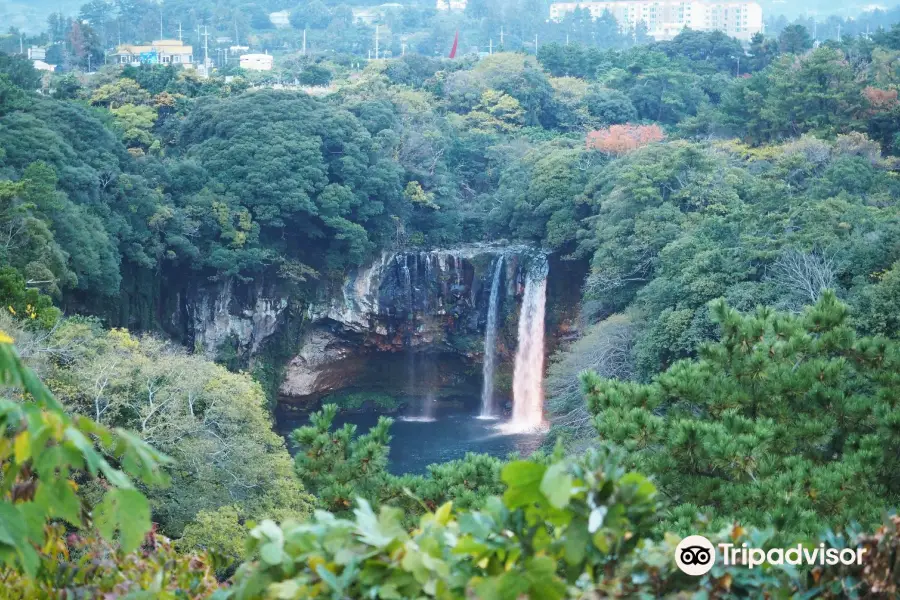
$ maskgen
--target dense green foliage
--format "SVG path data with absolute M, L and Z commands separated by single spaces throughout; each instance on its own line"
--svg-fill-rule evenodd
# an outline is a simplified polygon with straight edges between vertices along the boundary
M 254 598 L 279 595 L 300 598 L 339 597 L 529 598 L 545 600 L 592 597 L 714 597 L 718 598 L 781 597 L 809 598 L 892 597 L 897 591 L 895 556 L 900 540 L 895 532 L 900 520 L 895 517 L 874 535 L 827 535 L 821 539 L 836 548 L 865 548 L 864 564 L 814 571 L 777 568 L 752 569 L 718 564 L 704 577 L 687 577 L 676 568 L 672 556 L 680 537 L 669 534 L 656 542 L 644 537 L 652 526 L 657 494 L 652 482 L 621 467 L 617 455 L 592 449 L 579 458 L 546 465 L 523 461 L 509 463 L 501 475 L 507 487 L 502 498 L 489 498 L 480 510 L 456 510 L 450 502 L 422 516 L 417 527 L 409 531 L 403 525 L 403 511 L 385 506 L 376 513 L 367 501 L 360 500 L 351 520 L 320 511 L 308 522 L 278 525 L 267 520 L 251 531 L 253 560 L 241 566 L 225 598 Z M 779 547 L 771 532 L 728 527 L 718 532 L 702 530 L 711 541 L 766 548 Z
M 69 415 L 35 374 L 24 364 L 12 344 L 14 340 L 6 332 L 0 331 L 0 382 L 3 392 L 0 402 L 0 462 L 3 466 L 0 482 L 0 560 L 6 570 L 20 570 L 31 577 L 37 576 L 42 563 L 38 548 L 54 547 L 61 532 L 53 528 L 45 530 L 46 523 L 53 518 L 79 528 L 91 523 L 106 540 L 116 540 L 125 552 L 136 549 L 150 528 L 150 509 L 146 497 L 137 489 L 135 479 L 150 485 L 165 481 L 159 467 L 170 460 L 126 430 L 108 428 L 85 417 Z M 78 493 L 78 483 L 83 477 L 104 482 L 102 497 L 89 505 L 84 495 Z
M 146 491 L 160 533 L 177 538 L 200 511 L 211 511 L 227 505 L 242 511 L 246 519 L 302 517 L 308 514 L 312 499 L 304 493 L 294 472 L 282 438 L 272 431 L 266 400 L 258 384 L 245 374 L 230 373 L 222 367 L 149 336 L 138 338 L 123 330 L 103 330 L 96 321 L 77 318 L 57 323 L 51 333 L 29 330 L 0 315 L 0 327 L 13 334 L 25 359 L 39 374 L 67 410 L 90 417 L 100 426 L 124 428 L 134 431 L 134 437 L 164 452 L 173 461 L 165 469 L 170 484 Z M 102 493 L 102 487 L 84 484 L 85 493 L 92 498 Z
M 824 525 L 841 526 L 854 521 L 869 525 L 879 522 L 884 510 L 897 504 L 897 401 L 900 396 L 900 349 L 895 342 L 882 337 L 858 337 L 848 323 L 848 310 L 829 292 L 800 316 L 759 309 L 755 315 L 742 316 L 719 300 L 712 306 L 713 317 L 722 329 L 721 340 L 702 346 L 698 360 L 677 362 L 648 385 L 601 378 L 591 372 L 583 377 L 588 403 L 601 438 L 628 450 L 630 466 L 652 476 L 671 501 L 665 525 L 688 531 L 697 512 L 709 514 L 714 523 L 736 521 L 761 527 L 770 526 L 783 533 L 813 533 Z
M 568 584 L 591 589 L 595 581 L 633 551 L 642 534 L 650 528 L 656 490 L 643 476 L 618 470 L 610 457 L 592 452 L 573 465 L 559 462 L 549 466 L 523 461 L 508 463 L 501 474 L 507 488 L 502 501 L 493 497 L 481 511 L 464 512 L 454 519 L 451 502 L 422 517 L 419 528 L 410 535 L 402 525 L 403 511 L 394 507 L 382 507 L 377 515 L 366 500 L 360 500 L 353 521 L 336 519 L 328 513 L 320 513 L 306 524 L 285 524 L 283 530 L 271 522 L 264 522 L 252 532 L 252 549 L 259 552 L 260 562 L 248 564 L 237 573 L 232 598 L 255 598 L 269 591 L 291 589 L 291 595 L 305 597 L 332 594 L 348 597 L 416 597 L 461 598 L 473 593 L 481 598 L 525 597 L 550 599 L 566 597 Z

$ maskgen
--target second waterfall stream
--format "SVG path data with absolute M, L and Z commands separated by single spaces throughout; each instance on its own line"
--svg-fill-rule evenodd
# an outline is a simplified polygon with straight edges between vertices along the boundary
M 480 418 L 494 418 L 496 414 L 493 401 L 494 385 L 494 373 L 496 350 L 496 341 L 499 301 L 500 283 L 504 261 L 504 257 L 502 254 L 496 258 L 492 281 L 487 316 L 483 370 L 483 377 L 482 400 Z

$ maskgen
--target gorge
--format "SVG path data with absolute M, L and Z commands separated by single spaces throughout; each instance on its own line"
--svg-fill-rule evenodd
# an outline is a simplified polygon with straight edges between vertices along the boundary
M 276 277 L 260 277 L 250 282 L 230 279 L 171 288 L 167 321 L 188 345 L 220 361 L 231 355 L 232 367 L 265 375 L 278 431 L 286 437 L 323 403 L 335 403 L 342 409 L 337 422 L 355 422 L 363 433 L 381 413 L 394 417 L 391 468 L 422 470 L 428 463 L 478 450 L 498 455 L 531 450 L 542 436 L 543 410 L 542 378 L 548 357 L 561 341 L 574 335 L 580 288 L 588 265 L 531 246 L 501 242 L 439 248 L 386 251 L 340 277 L 312 279 L 302 288 L 284 286 Z M 414 453 L 421 458 L 410 462 L 398 453 Z M 418 439 L 422 441 L 422 452 L 411 449 Z

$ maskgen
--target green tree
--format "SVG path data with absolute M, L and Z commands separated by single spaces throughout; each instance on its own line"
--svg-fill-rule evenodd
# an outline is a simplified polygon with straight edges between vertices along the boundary
M 848 132 L 855 127 L 864 105 L 861 89 L 853 69 L 840 51 L 821 47 L 798 59 L 787 56 L 781 57 L 766 69 L 738 83 L 723 94 L 721 108 L 725 125 L 752 142 L 776 141 L 811 131 L 826 137 Z
M 375 504 L 389 504 L 403 508 L 410 519 L 425 510 L 434 510 L 449 499 L 462 507 L 478 507 L 486 497 L 501 491 L 500 472 L 502 461 L 486 455 L 469 454 L 463 459 L 429 466 L 427 476 L 394 476 L 387 471 L 391 418 L 383 417 L 366 434 L 356 435 L 356 426 L 349 424 L 333 431 L 332 425 L 338 409 L 337 405 L 329 404 L 310 416 L 310 424 L 294 431 L 291 437 L 300 449 L 295 457 L 295 469 L 303 484 L 316 498 L 321 506 L 336 513 L 343 514 L 350 510 L 355 498 L 363 498 Z
M 26 106 L 26 96 L 24 90 L 13 84 L 8 75 L 4 73 L 0 73 L 0 117 L 7 113 L 20 109 Z
M 596 119 L 598 126 L 626 123 L 637 119 L 637 113 L 633 103 L 623 92 L 606 88 L 592 87 L 585 100 L 587 109 L 590 115 Z
M 297 6 L 290 14 L 290 22 L 292 26 L 298 29 L 310 28 L 315 29 L 325 29 L 331 21 L 332 17 L 331 12 L 325 4 L 318 0 L 310 0 Z
M 330 85 L 333 75 L 330 70 L 323 66 L 315 64 L 311 64 L 303 69 L 299 76 L 300 83 L 304 85 L 317 86 L 325 86 Z
M 789 26 L 782 30 L 778 37 L 779 50 L 784 53 L 795 54 L 800 54 L 813 47 L 813 41 L 806 27 L 800 24 L 789 25 Z
M 13 85 L 29 92 L 39 89 L 41 82 L 41 78 L 39 72 L 34 68 L 32 63 L 24 56 L 16 54 L 12 55 L 0 52 L 0 74 L 5 74 Z

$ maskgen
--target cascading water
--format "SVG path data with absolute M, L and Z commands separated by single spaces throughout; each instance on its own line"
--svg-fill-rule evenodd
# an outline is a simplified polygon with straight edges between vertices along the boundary
M 496 341 L 500 284 L 504 259 L 502 253 L 497 259 L 493 275 L 488 308 L 484 347 L 483 381 L 480 418 L 495 418 L 495 412 L 493 399 L 494 385 L 494 373 L 496 349 Z
M 407 301 L 407 318 L 411 320 L 413 319 L 413 294 L 411 274 L 409 266 L 409 255 L 398 255 L 397 260 L 401 263 L 401 267 L 405 294 Z
M 410 330 L 405 342 L 405 348 L 407 368 L 407 396 L 414 399 L 418 394 L 416 377 L 417 373 L 416 364 L 416 353 L 412 346 L 415 327 L 413 276 L 409 264 L 410 256 L 409 254 L 398 255 L 398 261 L 400 264 L 406 302 L 407 320 L 408 318 Z
M 546 283 L 549 266 L 545 259 L 539 267 L 530 269 L 527 273 L 523 300 L 518 328 L 518 346 L 515 359 L 513 386 L 513 413 L 511 421 L 502 428 L 508 433 L 517 433 L 534 431 L 543 428 L 543 387 Z

